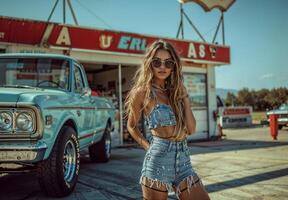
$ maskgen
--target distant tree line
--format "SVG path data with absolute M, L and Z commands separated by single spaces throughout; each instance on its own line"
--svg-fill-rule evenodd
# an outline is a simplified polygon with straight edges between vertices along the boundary
M 226 106 L 252 106 L 254 111 L 264 111 L 267 109 L 271 109 L 279 107 L 280 105 L 284 103 L 288 103 L 288 88 L 282 87 L 278 88 L 272 89 L 271 90 L 267 89 L 255 90 L 249 90 L 248 88 L 244 88 L 238 91 L 237 96 L 231 92 L 228 92 L 225 101 L 224 101 Z

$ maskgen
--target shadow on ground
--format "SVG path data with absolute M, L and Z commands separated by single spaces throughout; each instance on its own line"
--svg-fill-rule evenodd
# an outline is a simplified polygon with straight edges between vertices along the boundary
M 267 142 L 269 141 L 249 140 L 237 140 L 227 139 L 223 139 L 219 141 L 211 141 L 207 142 L 193 143 L 193 142 L 188 144 L 191 149 L 191 155 L 195 155 L 197 154 L 219 152 L 236 151 L 252 149 L 263 148 L 277 147 L 281 146 L 288 145 L 288 142 L 281 142 L 275 141 Z M 197 151 L 193 151 L 194 147 L 198 147 Z M 203 148 L 202 150 L 200 149 Z
M 288 175 L 288 168 L 284 168 L 284 169 L 277 170 L 269 172 L 261 173 L 255 175 L 243 177 L 236 179 L 220 182 L 215 183 L 207 185 L 205 187 L 209 193 L 221 191 L 222 190 L 234 188 L 246 185 L 253 184 L 259 182 L 277 178 L 281 177 L 286 176 Z

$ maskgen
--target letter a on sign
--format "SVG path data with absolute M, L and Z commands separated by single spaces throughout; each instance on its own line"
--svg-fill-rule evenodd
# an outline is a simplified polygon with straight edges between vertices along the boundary
M 62 27 L 62 28 L 56 42 L 57 45 L 63 45 L 61 44 L 67 45 L 71 45 L 71 44 L 68 28 L 66 27 Z
M 191 43 L 189 44 L 188 57 L 191 58 L 197 58 L 195 47 L 193 43 Z

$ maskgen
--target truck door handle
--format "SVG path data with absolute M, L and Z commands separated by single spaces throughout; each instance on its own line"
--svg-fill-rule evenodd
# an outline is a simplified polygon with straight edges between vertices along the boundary
M 77 110 L 77 115 L 80 116 L 81 116 L 81 114 L 80 110 Z

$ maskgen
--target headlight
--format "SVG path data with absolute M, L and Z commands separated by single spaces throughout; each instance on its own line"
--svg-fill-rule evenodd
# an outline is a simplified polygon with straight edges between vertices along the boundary
M 32 118 L 31 114 L 24 112 L 20 113 L 19 113 L 16 120 L 16 126 L 18 130 L 23 131 L 33 131 L 33 116 Z
M 4 131 L 8 130 L 12 128 L 13 121 L 12 116 L 12 114 L 8 112 L 0 112 L 0 130 L 4 130 Z

